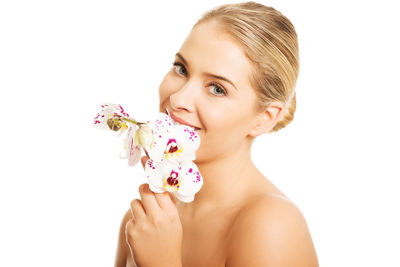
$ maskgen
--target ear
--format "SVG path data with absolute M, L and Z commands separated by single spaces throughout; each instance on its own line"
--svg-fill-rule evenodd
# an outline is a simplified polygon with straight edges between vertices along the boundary
M 283 103 L 279 102 L 271 102 L 264 110 L 264 111 L 260 113 L 256 116 L 254 125 L 251 130 L 250 129 L 249 135 L 256 137 L 262 134 L 270 132 L 274 127 L 279 120 L 283 117 L 285 107 Z

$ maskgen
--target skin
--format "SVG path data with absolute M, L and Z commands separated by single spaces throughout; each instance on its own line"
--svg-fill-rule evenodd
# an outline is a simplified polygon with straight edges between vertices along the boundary
M 166 75 L 159 88 L 161 113 L 167 111 L 201 129 L 197 131 L 201 139 L 201 144 L 196 153 L 196 163 L 204 180 L 203 188 L 197 193 L 193 202 L 181 203 L 167 193 L 156 194 L 150 191 L 147 185 L 140 186 L 141 200 L 132 201 L 131 208 L 126 214 L 121 224 L 120 238 L 115 266 L 134 266 L 134 261 L 141 266 L 318 266 L 317 256 L 304 218 L 298 208 L 255 167 L 251 159 L 251 145 L 254 138 L 271 130 L 282 115 L 284 105 L 276 101 L 261 112 L 256 109 L 257 96 L 249 81 L 252 70 L 252 65 L 239 46 L 228 35 L 224 33 L 215 21 L 210 21 L 197 26 L 192 30 L 175 57 L 176 63 Z M 210 76 L 209 74 L 225 77 L 233 83 Z
M 131 254 L 139 266 L 182 266 L 181 259 L 181 251 L 183 232 L 182 226 L 177 208 L 175 202 L 167 192 L 163 193 L 153 193 L 147 184 L 142 184 L 138 189 L 142 200 L 136 199 L 131 202 L 131 209 L 133 220 L 129 220 L 126 225 L 126 238 Z M 143 167 L 148 158 L 143 156 L 142 161 Z

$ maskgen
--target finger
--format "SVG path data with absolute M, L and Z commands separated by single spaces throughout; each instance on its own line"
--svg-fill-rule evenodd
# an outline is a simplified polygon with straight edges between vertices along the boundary
M 162 193 L 155 193 L 155 196 L 159 206 L 160 206 L 161 209 L 170 209 L 175 207 L 176 205 L 175 200 L 174 200 L 172 195 L 168 192 L 164 192 Z
M 175 206 L 176 204 L 176 200 L 174 195 L 170 193 L 168 193 L 169 196 L 171 200 L 174 204 Z
M 132 217 L 139 220 L 145 217 L 146 216 L 145 209 L 143 206 L 143 205 L 139 199 L 135 199 L 131 201 L 130 207 L 132 215 Z
M 144 169 L 146 163 L 149 158 L 150 157 L 144 156 L 141 158 L 141 162 Z
M 150 189 L 148 184 L 143 184 L 139 186 L 139 192 L 141 197 L 141 201 L 143 205 L 145 211 L 147 215 L 151 215 L 152 216 L 159 212 L 160 208 L 154 194 Z

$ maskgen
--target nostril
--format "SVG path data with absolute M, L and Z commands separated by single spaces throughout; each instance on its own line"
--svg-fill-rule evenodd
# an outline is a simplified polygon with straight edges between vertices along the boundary
M 192 113 L 194 110 L 194 104 L 192 100 L 193 96 L 192 98 L 191 93 L 182 95 L 179 90 L 179 92 L 175 92 L 174 94 L 171 94 L 169 98 L 170 108 L 172 112 L 179 112 L 184 111 Z

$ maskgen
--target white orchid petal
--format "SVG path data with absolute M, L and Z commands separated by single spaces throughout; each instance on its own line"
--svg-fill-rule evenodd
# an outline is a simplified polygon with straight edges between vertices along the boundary
M 157 119 L 148 123 L 149 127 L 154 131 L 154 140 L 152 149 L 149 152 L 150 157 L 156 161 L 159 161 L 164 158 L 174 162 L 190 161 L 195 160 L 195 152 L 201 142 L 199 137 L 192 127 L 187 126 L 174 123 L 174 122 L 169 115 L 163 113 L 159 113 Z
M 131 149 L 128 159 L 128 166 L 134 166 L 140 161 L 141 157 L 141 151 L 140 146 L 132 146 Z
M 151 147 L 148 151 L 150 158 L 152 158 L 154 161 L 159 162 L 164 158 L 164 153 L 167 141 L 168 141 L 168 136 L 165 134 L 155 133 L 155 137 Z
M 153 142 L 150 146 L 150 149 L 147 150 L 149 154 L 150 158 L 151 158 L 157 162 L 161 161 L 164 157 L 164 153 L 168 140 L 171 135 L 171 131 L 173 128 L 173 123 L 168 115 L 160 112 L 156 120 L 148 122 L 147 125 L 153 132 L 153 138 L 154 136 Z
M 132 166 L 138 163 L 141 157 L 141 146 L 148 152 L 150 158 L 145 165 L 145 172 L 149 182 L 149 187 L 153 192 L 160 193 L 167 191 L 172 192 L 181 202 L 190 202 L 194 200 L 194 196 L 201 188 L 203 184 L 203 180 L 197 167 L 192 161 L 196 159 L 196 151 L 200 144 L 200 138 L 192 127 L 175 123 L 170 116 L 164 113 L 159 113 L 156 119 L 152 121 L 148 121 L 145 126 L 142 124 L 138 132 L 138 125 L 132 125 L 123 118 L 132 120 L 122 107 L 121 105 L 106 103 L 101 106 L 102 110 L 97 115 L 94 120 L 95 127 L 101 129 L 110 129 L 110 127 L 121 135 L 127 130 L 126 137 L 123 142 L 123 148 L 120 157 L 128 159 L 128 165 Z
M 180 200 L 185 202 L 189 201 L 189 202 L 193 200 L 193 196 L 200 190 L 203 184 L 203 180 L 199 171 L 196 165 L 192 162 L 185 162 L 181 164 L 180 163 L 181 170 L 181 174 L 184 177 L 180 185 L 179 190 L 177 196 Z
M 174 194 L 180 201 L 188 203 L 193 201 L 194 199 L 194 195 L 183 195 L 179 193 L 179 191 L 175 192 Z
M 148 159 L 145 165 L 145 172 L 149 181 L 149 185 L 153 185 L 153 188 L 157 188 L 161 190 L 163 187 L 163 177 L 166 173 L 165 166 L 161 163 L 154 162 L 152 159 Z
M 162 188 L 155 187 L 154 185 L 149 183 L 149 187 L 152 192 L 157 193 L 162 193 L 166 191 Z
M 100 129 L 104 130 L 109 129 L 108 125 L 107 124 L 107 115 L 101 112 L 99 113 L 98 113 L 94 119 L 94 124 L 93 122 L 94 127 Z
M 184 202 L 189 202 L 193 201 L 195 195 L 200 189 L 203 183 L 203 181 L 196 165 L 192 162 L 178 163 L 174 163 L 168 160 L 163 160 L 160 162 L 155 162 L 150 159 L 146 162 L 145 171 L 150 184 L 154 190 L 152 192 L 169 191 L 176 195 L 178 199 Z
M 182 152 L 177 159 L 179 161 L 191 161 L 195 160 L 196 156 L 196 151 L 200 144 L 200 139 L 196 132 L 193 129 L 193 128 L 182 125 L 179 125 L 174 128 L 174 135 L 178 141 L 183 147 Z
M 133 166 L 137 164 L 139 161 L 141 157 L 141 150 L 139 146 L 135 145 L 134 140 L 135 135 L 137 131 L 137 127 L 138 126 L 134 125 L 130 127 L 129 127 L 127 135 L 128 137 L 127 150 L 128 160 L 128 164 L 129 166 Z
M 117 115 L 118 116 L 132 120 L 134 119 L 130 118 L 128 113 L 126 113 L 122 106 L 118 104 L 106 103 L 105 103 L 100 106 L 102 108 L 100 112 L 98 113 L 94 119 L 94 126 L 99 129 L 109 129 L 108 125 L 107 124 L 107 120 L 113 116 Z
M 174 122 L 169 115 L 164 113 L 160 112 L 157 117 L 157 119 L 163 121 L 161 122 L 167 126 L 173 126 L 174 124 Z
M 136 125 L 132 125 L 134 126 L 129 127 L 126 137 L 124 138 L 122 151 L 120 153 L 120 158 L 124 159 L 128 159 L 128 164 L 129 166 L 133 166 L 137 164 L 137 163 L 140 159 L 141 153 L 140 147 L 134 145 L 133 140 L 133 136 L 135 135 L 136 129 Z
M 106 114 L 112 113 L 116 113 L 121 116 L 124 117 L 129 118 L 129 114 L 125 112 L 124 108 L 119 104 L 107 103 L 105 103 L 101 105 L 102 109 L 102 112 Z
M 128 158 L 128 137 L 124 138 L 124 139 L 122 143 L 122 148 L 120 152 L 119 156 L 121 159 L 125 159 Z

